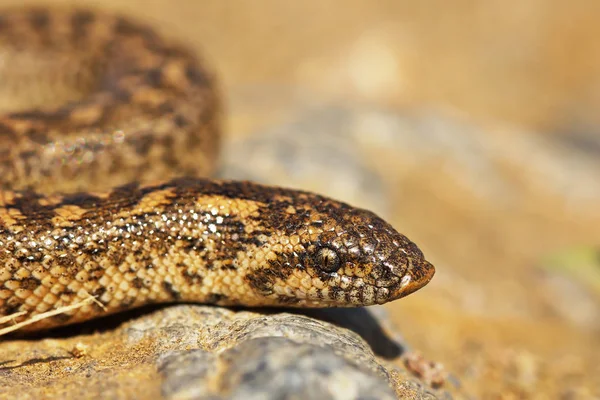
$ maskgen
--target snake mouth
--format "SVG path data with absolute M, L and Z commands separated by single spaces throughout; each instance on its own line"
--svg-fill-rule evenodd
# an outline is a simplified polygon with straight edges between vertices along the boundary
M 362 293 L 355 295 L 356 299 L 352 300 L 352 290 L 347 291 L 350 296 L 344 297 L 343 301 L 339 299 L 327 298 L 320 298 L 316 299 L 304 298 L 294 306 L 313 307 L 348 307 L 367 306 L 379 304 L 384 304 L 404 297 L 426 286 L 431 280 L 435 274 L 435 267 L 429 262 L 423 258 L 416 260 L 409 258 L 407 262 L 405 271 L 401 278 L 388 285 L 377 286 L 373 285 L 360 286 L 357 293 Z
M 399 284 L 395 292 L 392 296 L 392 299 L 398 299 L 406 296 L 420 289 L 428 284 L 435 274 L 435 267 L 430 263 L 424 259 L 417 262 L 409 259 L 409 264 L 406 272 L 401 279 Z

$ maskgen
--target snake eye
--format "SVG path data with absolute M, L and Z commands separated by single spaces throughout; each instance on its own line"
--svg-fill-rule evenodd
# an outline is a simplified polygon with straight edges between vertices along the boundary
M 316 253 L 315 261 L 316 266 L 326 272 L 334 272 L 338 270 L 340 266 L 340 258 L 336 251 L 328 247 L 323 247 L 318 249 Z

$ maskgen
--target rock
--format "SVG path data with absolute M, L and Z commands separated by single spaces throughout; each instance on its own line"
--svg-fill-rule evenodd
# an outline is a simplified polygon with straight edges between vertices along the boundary
M 428 388 L 399 365 L 395 366 L 375 355 L 367 341 L 379 343 L 379 353 L 390 359 L 398 357 L 405 346 L 388 337 L 374 315 L 364 309 L 348 310 L 321 310 L 314 313 L 332 320 L 345 321 L 346 327 L 361 326 L 359 334 L 328 322 L 296 313 L 234 311 L 216 307 L 189 305 L 180 305 L 160 309 L 112 327 L 130 316 L 121 315 L 96 321 L 93 329 L 105 329 L 97 333 L 84 333 L 92 327 L 86 324 L 44 334 L 40 340 L 11 339 L 0 343 L 0 398 L 36 399 L 41 398 L 76 398 L 81 399 L 104 398 L 148 398 L 221 400 L 228 399 L 366 399 L 380 400 L 402 398 L 449 398 L 448 393 Z
M 479 123 L 457 112 L 424 108 L 397 110 L 351 103 L 317 101 L 310 94 L 298 95 L 263 89 L 257 94 L 236 95 L 241 99 L 233 103 L 235 115 L 257 115 L 258 122 L 242 124 L 238 129 L 245 134 L 231 135 L 225 140 L 221 176 L 239 179 L 252 179 L 265 183 L 304 188 L 335 197 L 359 206 L 364 206 L 387 218 L 397 214 L 396 203 L 390 193 L 399 182 L 404 182 L 420 171 L 435 170 L 435 176 L 448 176 L 460 181 L 461 186 L 480 198 L 503 207 L 516 207 L 534 193 L 555 199 L 572 215 L 598 215 L 596 204 L 600 198 L 600 186 L 597 177 L 600 172 L 600 160 L 597 156 L 597 143 L 586 137 L 565 139 L 564 135 L 546 135 L 501 124 Z M 260 116 L 267 114 L 268 109 L 274 116 L 264 122 Z M 288 116 L 281 110 L 293 110 Z
M 337 124 L 336 128 L 341 129 L 336 115 L 323 114 L 318 120 L 300 118 L 289 123 L 254 133 L 250 137 L 228 138 L 224 144 L 220 176 L 224 178 L 250 180 L 275 185 L 295 187 L 335 196 L 354 205 L 366 207 L 382 215 L 389 214 L 390 208 L 388 202 L 384 183 L 381 178 L 361 155 L 360 149 L 354 142 L 329 134 L 327 130 Z

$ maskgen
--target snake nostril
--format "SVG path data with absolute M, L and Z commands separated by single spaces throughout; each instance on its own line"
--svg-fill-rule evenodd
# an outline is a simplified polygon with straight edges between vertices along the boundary
M 405 252 L 400 248 L 396 248 L 390 253 L 388 255 L 383 264 L 387 266 L 392 274 L 396 276 L 403 276 L 409 268 L 409 260 Z

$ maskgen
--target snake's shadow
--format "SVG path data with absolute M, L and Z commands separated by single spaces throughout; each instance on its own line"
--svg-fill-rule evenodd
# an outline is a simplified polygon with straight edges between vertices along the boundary
M 406 345 L 400 334 L 397 333 L 392 325 L 388 320 L 387 312 L 380 308 L 375 312 L 368 308 L 332 308 L 328 309 L 290 309 L 285 311 L 292 313 L 299 314 L 331 323 L 340 327 L 348 329 L 354 332 L 367 342 L 376 355 L 388 360 L 392 360 L 401 356 L 406 350 Z
M 367 342 L 376 355 L 389 360 L 397 358 L 405 352 L 405 345 L 399 334 L 395 333 L 393 328 L 384 329 L 384 325 L 390 325 L 385 310 L 374 306 L 373 310 L 365 308 L 300 309 L 263 308 L 257 309 L 229 308 L 235 311 L 245 310 L 268 315 L 284 312 L 302 315 L 331 323 L 337 326 L 348 329 L 354 332 Z M 170 305 L 151 305 L 95 319 L 94 320 L 38 332 L 6 335 L 2 340 L 8 340 L 15 338 L 27 340 L 38 340 L 44 338 L 65 338 L 97 332 L 105 332 L 118 328 L 122 323 L 151 313 Z

